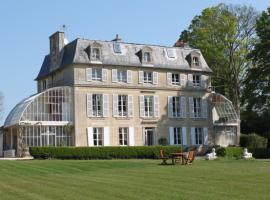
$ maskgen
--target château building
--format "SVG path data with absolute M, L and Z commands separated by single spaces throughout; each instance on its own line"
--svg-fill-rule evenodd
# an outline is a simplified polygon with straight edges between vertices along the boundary
M 68 43 L 64 36 L 64 32 L 56 32 L 50 38 L 50 52 L 45 57 L 39 73 L 36 79 L 37 85 L 37 93 L 23 100 L 16 105 L 5 120 L 3 133 L 0 137 L 0 155 L 11 150 L 19 156 L 19 150 L 24 146 L 131 146 L 154 145 L 166 142 L 171 145 L 181 145 L 185 147 L 207 147 L 213 145 L 237 145 L 239 141 L 239 120 L 231 102 L 223 96 L 214 92 L 211 83 L 211 70 L 208 66 L 200 50 L 178 43 L 173 47 L 154 45 L 129 43 L 123 42 L 118 36 L 112 41 L 89 40 L 80 38 Z

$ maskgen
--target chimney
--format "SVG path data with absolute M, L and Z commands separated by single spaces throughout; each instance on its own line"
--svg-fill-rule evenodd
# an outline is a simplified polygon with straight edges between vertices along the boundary
M 178 39 L 174 45 L 174 47 L 184 47 L 185 45 L 185 44 L 182 40 Z
M 64 34 L 64 32 L 58 31 L 57 31 L 49 37 L 50 43 L 50 58 L 51 64 L 50 71 L 51 71 L 57 68 L 58 66 L 59 65 L 61 52 L 65 45 Z
M 117 42 L 121 42 L 122 40 L 119 36 L 117 33 L 115 39 L 111 40 Z

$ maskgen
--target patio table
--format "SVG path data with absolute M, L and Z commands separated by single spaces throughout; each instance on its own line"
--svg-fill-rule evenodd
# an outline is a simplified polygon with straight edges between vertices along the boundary
M 172 153 L 170 154 L 172 159 L 172 163 L 174 166 L 176 158 L 181 158 L 181 163 L 183 166 L 184 162 L 184 156 L 186 156 L 186 153 L 182 152 L 181 153 L 180 152 L 176 153 Z

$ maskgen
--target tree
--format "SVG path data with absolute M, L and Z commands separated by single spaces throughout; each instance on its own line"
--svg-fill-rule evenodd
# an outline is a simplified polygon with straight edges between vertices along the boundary
M 255 25 L 258 14 L 252 7 L 244 6 L 238 6 L 219 4 L 218 6 L 207 8 L 202 11 L 201 15 L 194 17 L 188 29 L 183 31 L 180 36 L 180 40 L 182 40 L 201 50 L 208 64 L 213 69 L 213 74 L 212 83 L 216 91 L 229 97 L 232 101 L 235 109 L 240 117 L 240 92 L 245 74 L 246 70 L 251 66 L 247 56 L 253 47 L 253 44 L 256 37 L 255 34 Z
M 247 118 L 246 123 L 243 125 L 248 126 L 248 124 L 258 124 L 251 129 L 247 129 L 251 132 L 255 130 L 253 129 L 257 129 L 260 131 L 258 133 L 264 136 L 267 136 L 269 140 L 270 140 L 270 127 L 269 123 L 270 111 L 270 6 L 265 12 L 264 10 L 256 23 L 256 31 L 258 38 L 253 50 L 251 51 L 250 56 L 253 62 L 253 66 L 247 70 L 247 75 L 245 81 L 244 80 L 245 86 L 243 92 L 242 101 L 245 105 L 246 113 L 252 113 L 252 116 L 252 117 Z M 255 118 L 253 116 L 256 116 L 258 116 Z M 270 146 L 270 141 L 268 143 Z

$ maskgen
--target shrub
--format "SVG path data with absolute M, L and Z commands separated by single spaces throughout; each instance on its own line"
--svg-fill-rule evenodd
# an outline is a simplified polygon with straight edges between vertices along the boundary
M 266 148 L 267 146 L 267 138 L 265 138 L 256 134 L 252 134 L 246 135 L 242 134 L 240 137 L 240 144 L 242 147 L 251 148 Z
M 164 146 L 168 145 L 167 139 L 165 138 L 159 138 L 158 143 L 160 145 Z
M 133 147 L 30 147 L 30 153 L 34 158 L 47 159 L 45 158 L 66 159 L 120 159 L 141 158 L 139 159 L 149 158 L 154 159 L 159 158 L 159 152 L 162 148 L 168 156 L 171 153 L 181 151 L 181 147 L 177 146 L 135 146 Z
M 254 158 L 270 158 L 270 148 L 255 148 L 251 149 L 248 149 L 253 155 Z
M 241 147 L 218 147 L 216 153 L 217 151 L 217 156 L 232 158 L 240 158 L 243 154 L 243 148 Z

